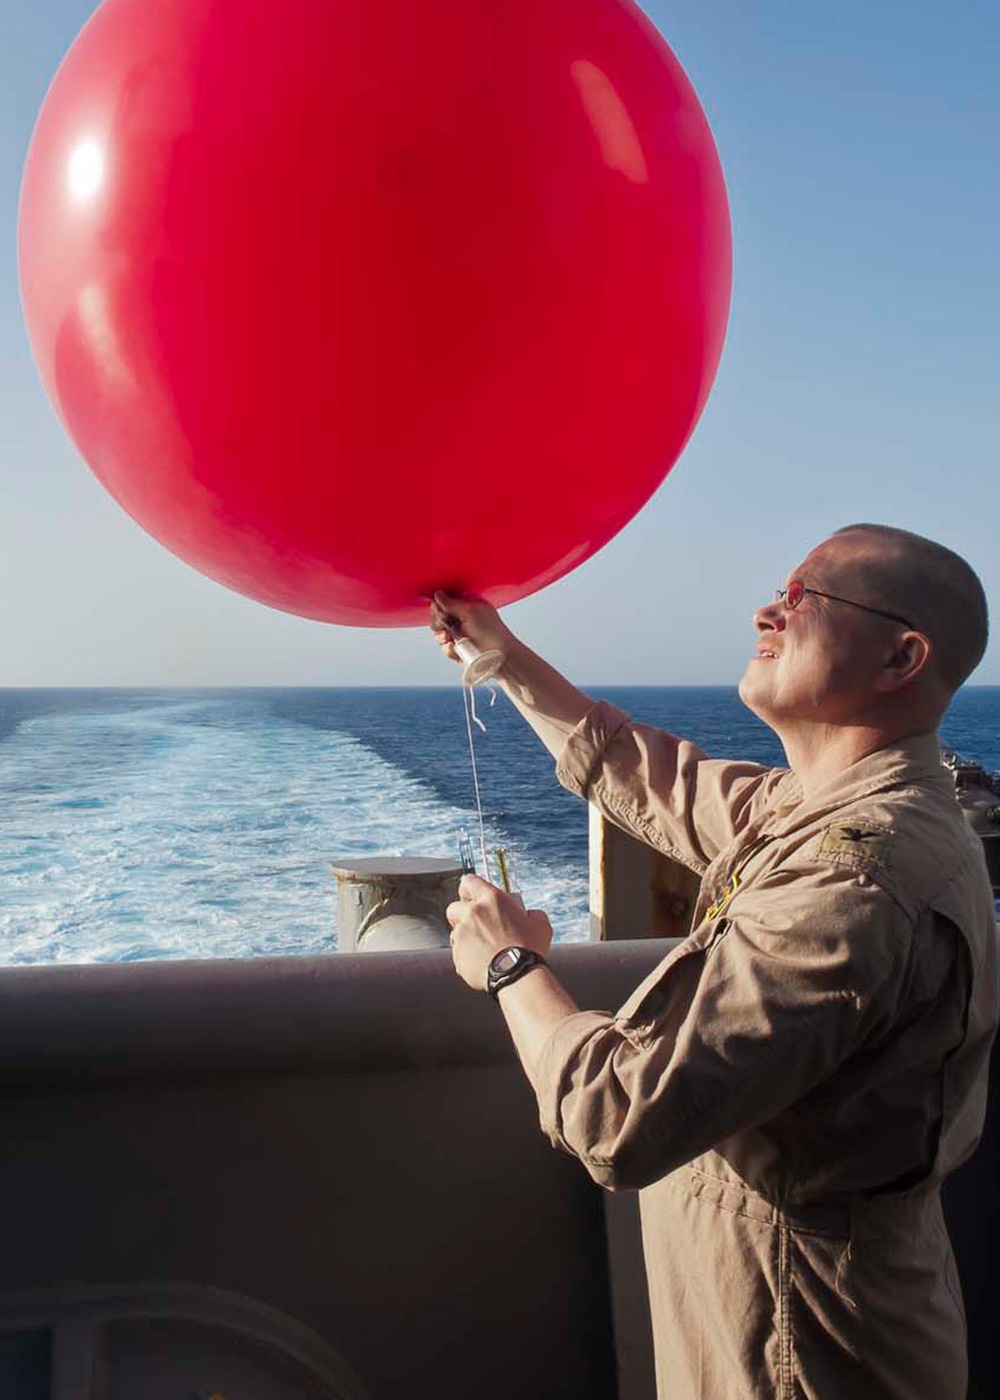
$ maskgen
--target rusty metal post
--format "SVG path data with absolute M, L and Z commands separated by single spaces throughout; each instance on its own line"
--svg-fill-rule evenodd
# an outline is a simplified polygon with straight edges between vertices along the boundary
M 589 810 L 590 936 L 592 941 L 650 938 L 684 937 L 688 930 L 701 881 L 695 873 L 639 841 L 607 820 L 592 805 Z

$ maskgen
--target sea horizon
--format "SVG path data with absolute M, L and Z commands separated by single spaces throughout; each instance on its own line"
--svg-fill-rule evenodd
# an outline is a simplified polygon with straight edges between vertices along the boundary
M 402 686 L 57 686 L 0 688 L 0 958 L 7 965 L 324 954 L 336 948 L 337 901 L 332 862 L 379 855 L 457 857 L 463 833 L 478 847 L 478 825 L 458 668 L 450 684 Z M 552 758 L 501 691 L 494 706 L 480 689 L 478 710 L 488 729 L 475 739 L 488 849 L 505 848 L 527 903 L 550 913 L 558 942 L 589 937 L 587 805 L 557 785 Z M 784 767 L 784 755 L 775 734 L 742 705 L 732 685 L 584 686 L 645 722 L 685 736 L 710 754 Z M 941 725 L 942 742 L 989 771 L 1000 768 L 1000 685 L 963 687 Z

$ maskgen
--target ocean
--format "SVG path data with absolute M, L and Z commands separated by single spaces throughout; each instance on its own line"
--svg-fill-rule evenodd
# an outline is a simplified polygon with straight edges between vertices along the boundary
M 0 964 L 37 964 L 317 954 L 336 948 L 336 886 L 330 867 L 335 860 L 382 853 L 456 857 L 463 830 L 479 845 L 460 685 L 437 689 L 284 689 L 185 691 L 0 691 Z M 506 847 L 527 904 L 547 909 L 560 942 L 587 938 L 587 817 L 585 804 L 557 787 L 551 758 L 501 693 L 492 707 L 481 690 L 477 707 L 488 728 L 475 745 L 489 845 Z M 741 706 L 734 688 L 595 689 L 643 721 L 683 734 L 712 754 L 778 764 L 784 760 L 775 736 Z M 990 770 L 1000 768 L 1000 687 L 971 687 L 959 692 L 941 730 L 944 742 Z

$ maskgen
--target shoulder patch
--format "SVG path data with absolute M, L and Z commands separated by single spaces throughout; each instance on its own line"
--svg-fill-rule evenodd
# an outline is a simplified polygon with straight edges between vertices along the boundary
M 842 857 L 849 857 L 868 864 L 883 867 L 887 865 L 893 837 L 891 829 L 860 822 L 837 822 L 825 830 L 819 849 L 819 855 Z

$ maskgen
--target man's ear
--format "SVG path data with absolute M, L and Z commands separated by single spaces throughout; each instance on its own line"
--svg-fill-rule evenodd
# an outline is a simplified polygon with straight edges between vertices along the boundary
M 876 688 L 884 693 L 900 690 L 911 684 L 920 676 L 926 673 L 931 663 L 933 650 L 930 640 L 922 633 L 908 629 L 896 639 L 892 650 L 876 679 Z

